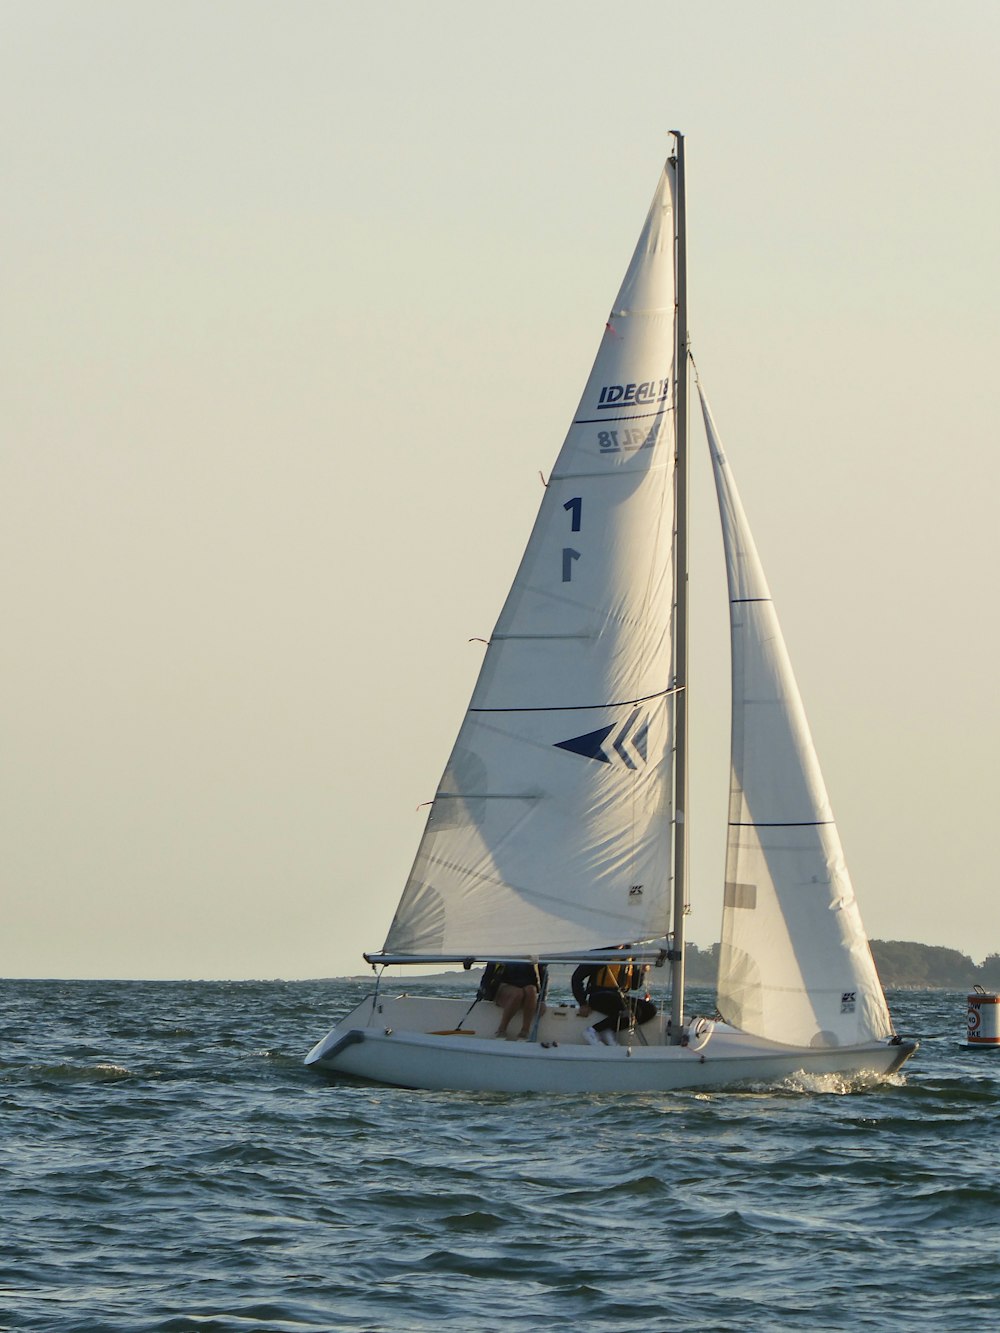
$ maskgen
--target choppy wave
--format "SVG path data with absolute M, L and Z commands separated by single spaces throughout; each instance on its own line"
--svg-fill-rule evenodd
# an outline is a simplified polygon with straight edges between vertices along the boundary
M 589 1098 L 423 1093 L 321 1079 L 300 1065 L 305 1050 L 360 993 L 353 983 L 7 983 L 0 986 L 0 1109 L 4 1208 L 0 1239 L 0 1329 L 48 1333 L 235 1333 L 239 1330 L 504 1330 L 537 1324 L 548 1330 L 823 1330 L 994 1329 L 1000 1325 L 991 1237 L 1000 1204 L 996 1159 L 1000 1061 L 961 1051 L 963 997 L 894 996 L 902 1026 L 925 1039 L 916 1062 L 879 1084 L 806 1077 L 739 1093 L 691 1092 Z

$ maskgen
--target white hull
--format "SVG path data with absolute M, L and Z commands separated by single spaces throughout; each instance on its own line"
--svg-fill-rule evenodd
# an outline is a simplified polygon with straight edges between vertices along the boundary
M 795 1048 L 772 1043 L 709 1020 L 692 1020 L 686 1045 L 666 1045 L 659 1016 L 634 1034 L 622 1034 L 616 1047 L 587 1045 L 582 1034 L 589 1020 L 579 1019 L 574 1007 L 560 1006 L 546 1010 L 533 1041 L 507 1041 L 493 1036 L 500 1012 L 486 1001 L 476 1005 L 470 1014 L 468 1001 L 408 996 L 389 999 L 371 996 L 348 1015 L 306 1056 L 306 1065 L 390 1085 L 431 1090 L 564 1093 L 639 1092 L 726 1088 L 777 1082 L 798 1074 L 880 1078 L 898 1069 L 917 1047 L 911 1042 L 828 1048 Z

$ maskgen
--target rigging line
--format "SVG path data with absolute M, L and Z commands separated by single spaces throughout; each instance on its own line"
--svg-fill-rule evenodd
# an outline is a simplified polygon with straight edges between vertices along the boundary
M 628 963 L 621 965 L 619 972 L 619 977 L 616 981 L 616 988 L 623 1004 L 623 1012 L 628 1015 L 627 1030 L 630 1036 L 638 1035 L 643 1045 L 648 1045 L 648 1042 L 638 1023 L 636 1009 L 629 1003 L 630 995 L 623 987 L 621 977 L 622 972 L 627 968 L 629 972 L 629 981 L 634 980 L 634 970 L 637 965 L 630 959 Z M 615 1031 L 616 1037 L 619 1030 L 616 1026 Z M 644 972 L 641 980 L 645 980 Z
M 669 688 L 640 698 L 587 705 L 565 705 L 495 708 L 482 708 L 470 707 L 467 712 L 488 714 L 495 713 L 541 713 L 571 711 L 589 711 L 632 706 L 652 700 L 678 694 L 685 687 L 680 686 Z
M 749 603 L 766 603 L 774 600 L 770 597 L 748 597 L 744 598 L 730 598 L 730 605 Z

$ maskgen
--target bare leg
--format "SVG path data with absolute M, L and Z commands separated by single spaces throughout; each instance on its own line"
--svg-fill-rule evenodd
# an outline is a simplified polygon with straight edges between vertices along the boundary
M 523 991 L 522 1024 L 520 1035 L 524 1039 L 530 1036 L 531 1028 L 538 1004 L 538 992 L 536 986 L 526 986 Z
M 502 983 L 499 988 L 494 1002 L 502 1011 L 500 1023 L 496 1033 L 496 1037 L 504 1037 L 510 1022 L 520 1007 L 525 997 L 525 993 L 521 988 Z

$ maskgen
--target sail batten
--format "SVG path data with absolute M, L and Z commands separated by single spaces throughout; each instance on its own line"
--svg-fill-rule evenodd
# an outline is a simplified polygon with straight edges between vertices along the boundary
M 483 714 L 517 712 L 568 712 L 610 708 L 623 708 L 676 694 L 678 690 L 674 687 L 669 687 L 652 694 L 630 699 L 625 699 L 598 703 L 567 706 L 563 704 L 547 706 L 536 706 L 525 708 L 490 708 L 470 706 L 468 712 Z
M 729 821 L 729 828 L 743 827 L 752 828 L 778 828 L 834 826 L 834 820 L 786 821 L 771 821 L 771 822 L 747 820 L 745 821 Z
M 656 413 L 635 414 L 597 418 L 579 418 L 574 421 L 573 425 L 582 425 L 605 424 L 624 421 L 641 420 L 647 420 L 653 418 L 660 418 L 670 414 L 667 412 L 658 412 Z

